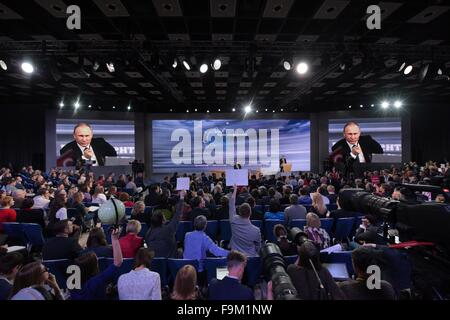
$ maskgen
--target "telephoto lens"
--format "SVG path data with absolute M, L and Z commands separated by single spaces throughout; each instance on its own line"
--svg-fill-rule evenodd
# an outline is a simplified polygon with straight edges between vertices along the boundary
M 272 282 L 273 295 L 275 300 L 297 300 L 297 292 L 289 276 L 286 271 L 286 264 L 280 249 L 275 243 L 269 243 L 264 246 L 260 249 L 260 254 L 262 261 L 263 271 L 265 276 L 267 280 L 271 280 Z

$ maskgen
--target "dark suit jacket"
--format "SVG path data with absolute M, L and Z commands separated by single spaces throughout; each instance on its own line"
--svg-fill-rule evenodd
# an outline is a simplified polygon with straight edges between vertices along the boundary
M 42 254 L 44 260 L 64 259 L 68 259 L 72 260 L 75 259 L 82 250 L 78 242 L 78 238 L 72 237 L 56 237 L 47 239 L 43 247 Z
M 117 154 L 113 146 L 112 146 L 102 138 L 93 138 L 90 145 L 94 152 L 99 166 L 104 166 L 105 162 L 105 157 L 108 156 L 113 157 L 117 156 Z M 60 151 L 60 155 L 62 155 L 66 152 L 72 151 L 74 164 L 81 159 L 82 153 L 76 142 L 77 141 L 72 141 L 64 146 Z
M 233 278 L 226 276 L 221 280 L 213 279 L 209 286 L 209 300 L 254 300 L 254 296 L 251 289 L 243 285 L 237 280 Z
M 338 161 L 344 163 L 345 167 L 345 174 L 352 172 L 356 173 L 356 164 L 359 163 L 358 157 L 354 159 L 350 154 L 351 150 L 346 141 L 345 137 L 337 142 L 332 146 L 332 150 L 335 157 L 338 155 L 342 157 L 342 161 Z M 376 141 L 369 135 L 365 136 L 360 136 L 358 143 L 362 149 L 366 164 L 367 163 L 371 163 L 372 159 L 372 153 L 382 154 L 383 150 L 380 144 Z

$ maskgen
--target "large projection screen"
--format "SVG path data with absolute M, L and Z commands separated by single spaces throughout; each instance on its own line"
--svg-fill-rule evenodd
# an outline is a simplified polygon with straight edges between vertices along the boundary
M 292 171 L 310 171 L 310 120 L 281 120 L 277 119 L 269 120 L 207 120 L 152 120 L 152 145 L 153 173 L 190 172 L 221 170 L 232 168 L 237 162 L 244 168 L 255 170 L 263 169 L 279 171 L 279 158 L 284 155 L 288 163 L 292 164 Z

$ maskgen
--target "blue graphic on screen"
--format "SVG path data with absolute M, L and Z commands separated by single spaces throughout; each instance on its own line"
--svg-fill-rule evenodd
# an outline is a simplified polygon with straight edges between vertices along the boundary
M 87 123 L 92 127 L 93 133 L 93 137 L 102 137 L 115 148 L 118 156 L 117 158 L 129 159 L 134 160 L 135 156 L 135 136 L 134 122 L 127 120 L 114 120 L 70 119 L 56 119 L 56 148 L 57 156 L 58 158 L 60 149 L 68 143 L 74 140 L 73 136 L 73 132 L 75 125 L 82 122 Z
M 343 128 L 346 123 L 350 121 L 355 121 L 360 125 L 361 131 L 361 135 L 371 135 L 381 146 L 383 148 L 384 154 L 374 154 L 371 162 L 380 163 L 398 163 L 402 162 L 402 130 L 400 118 L 396 117 L 381 118 L 363 118 L 341 119 L 329 119 L 329 149 L 331 153 L 331 147 L 339 140 L 343 138 Z
M 152 124 L 153 138 L 153 169 L 155 173 L 179 172 L 183 171 L 187 172 L 230 169 L 238 162 L 244 168 L 253 170 L 268 169 L 279 172 L 279 160 L 281 156 L 285 156 L 288 163 L 292 165 L 291 171 L 310 171 L 310 120 L 248 120 L 244 121 L 236 120 L 153 120 Z

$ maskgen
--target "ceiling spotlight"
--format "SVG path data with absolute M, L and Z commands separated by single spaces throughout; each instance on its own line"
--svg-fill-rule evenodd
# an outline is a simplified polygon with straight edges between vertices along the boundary
M 437 73 L 438 75 L 442 75 L 443 73 L 442 68 L 438 68 Z M 1 60 L 0 63 L 1 65 Z
M 300 74 L 305 74 L 308 70 L 308 65 L 304 62 L 300 62 L 297 66 L 297 72 Z
M 4 70 L 6 71 L 7 69 L 7 65 L 5 61 L 4 60 L 0 60 L 0 67 Z
M 196 112 L 197 112 L 197 109 L 193 110 Z
M 283 109 L 279 110 L 282 112 L 285 110 Z
M 208 113 L 211 111 L 207 110 L 207 114 Z
M 127 108 L 128 111 L 131 110 L 131 107 L 130 104 Z
M 389 106 L 389 102 L 385 101 L 383 101 L 381 105 L 381 106 L 383 109 L 387 109 Z
M 353 107 L 350 105 L 347 107 L 350 109 Z
M 221 109 L 218 109 L 218 112 L 221 112 Z
M 265 109 L 266 113 L 268 110 L 269 109 Z
M 189 113 L 189 110 L 187 108 L 186 113 Z
M 412 65 L 409 65 L 405 68 L 404 73 L 406 75 L 407 75 L 412 71 L 413 67 Z
M 115 105 L 114 107 L 113 105 L 112 109 L 116 109 Z
M 33 73 L 34 69 L 33 65 L 29 62 L 23 62 L 21 65 L 22 70 L 26 73 L 30 73 L 29 74 Z
M 288 71 L 292 69 L 292 64 L 290 60 L 286 59 L 284 59 L 283 62 L 283 66 L 286 71 Z
M 363 108 L 363 105 L 361 103 L 360 108 Z
M 205 63 L 203 63 L 200 67 L 200 69 L 199 69 L 201 73 L 206 73 L 208 70 L 208 65 Z
M 271 111 L 274 113 L 275 113 L 275 110 Z
M 174 68 L 174 69 L 178 66 L 178 62 L 176 58 L 174 58 L 172 62 L 172 68 Z
M 236 109 L 234 108 L 232 108 L 232 112 L 235 112 Z
M 258 110 L 254 111 L 257 113 L 260 111 Z
M 74 105 L 74 108 L 77 109 L 80 107 L 79 101 L 76 101 Z
M 406 64 L 406 62 L 403 62 L 399 68 L 398 72 L 399 71 L 400 72 L 405 68 Z
M 401 108 L 402 104 L 402 102 L 398 100 L 394 102 L 394 107 L 398 109 Z
M 106 66 L 109 72 L 111 73 L 115 72 L 115 67 L 113 62 L 108 62 L 110 63 L 106 63 Z
M 374 107 L 374 104 L 371 104 L 371 107 Z
M 191 66 L 190 65 L 186 59 L 185 58 L 182 62 L 184 67 L 185 67 L 185 69 L 189 71 L 191 70 Z
M 252 111 L 252 109 L 250 105 L 247 105 L 247 107 L 246 105 L 244 109 L 245 113 L 248 113 Z
M 59 104 L 59 107 L 62 108 L 64 107 L 64 103 L 62 100 Z
M 216 58 L 213 63 L 212 65 L 212 69 L 216 71 L 220 69 L 221 67 L 221 60 L 218 58 Z
M 92 105 L 88 105 L 88 108 L 92 108 Z

